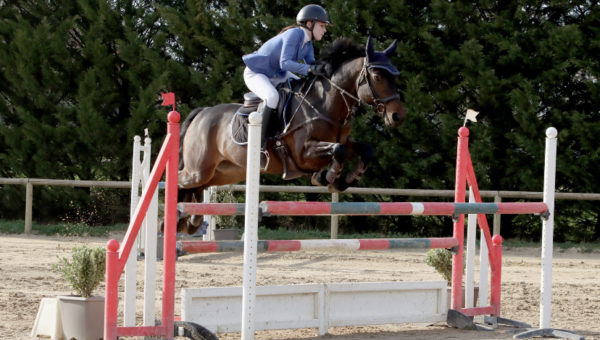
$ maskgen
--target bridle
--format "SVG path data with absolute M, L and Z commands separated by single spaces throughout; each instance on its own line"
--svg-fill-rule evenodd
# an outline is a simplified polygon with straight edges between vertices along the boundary
M 369 75 L 369 70 L 373 68 L 385 68 L 385 65 L 381 65 L 374 63 L 368 63 L 365 57 L 364 59 L 363 66 L 359 75 L 356 81 L 355 87 L 358 95 L 358 90 L 366 79 L 367 84 L 375 105 L 370 104 L 363 101 L 357 96 L 355 96 L 339 86 L 330 79 L 326 78 L 334 88 L 335 88 L 340 92 L 349 111 L 352 110 L 346 98 L 346 95 L 356 101 L 358 105 L 364 105 L 368 106 L 377 112 L 381 114 L 387 113 L 386 104 L 395 99 L 400 99 L 398 92 L 392 95 L 384 98 L 379 98 L 373 89 Z
M 400 95 L 396 93 L 390 96 L 383 98 L 378 97 L 373 89 L 369 75 L 369 70 L 373 68 L 381 68 L 386 69 L 386 64 L 368 63 L 364 57 L 363 66 L 355 84 L 355 88 L 357 92 L 356 96 L 344 89 L 329 78 L 323 77 L 336 89 L 340 92 L 348 111 L 342 123 L 338 123 L 323 115 L 313 104 L 306 100 L 306 97 L 313 87 L 316 77 L 312 81 L 307 89 L 303 93 L 288 90 L 299 98 L 300 104 L 305 103 L 317 113 L 317 117 L 312 117 L 299 124 L 292 128 L 290 124 L 300 108 L 299 105 L 282 132 L 281 136 L 287 135 L 316 120 L 323 120 L 327 121 L 335 126 L 345 125 L 349 119 L 353 111 L 352 107 L 349 103 L 347 97 L 353 99 L 356 103 L 354 106 L 358 105 L 367 106 L 384 116 L 387 112 L 386 104 L 395 99 L 400 99 Z M 358 96 L 358 90 L 366 79 L 367 84 L 375 105 L 370 104 L 362 100 Z

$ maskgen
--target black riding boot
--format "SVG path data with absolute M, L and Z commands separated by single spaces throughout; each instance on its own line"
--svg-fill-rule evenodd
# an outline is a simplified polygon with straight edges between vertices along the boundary
M 276 110 L 268 107 L 269 106 L 264 105 L 262 109 L 262 117 L 261 138 L 261 151 L 266 151 L 267 135 L 267 131 L 269 123 L 271 116 Z

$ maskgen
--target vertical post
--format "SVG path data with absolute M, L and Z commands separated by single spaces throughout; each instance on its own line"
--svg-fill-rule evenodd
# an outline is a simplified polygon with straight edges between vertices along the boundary
M 26 198 L 25 221 L 25 231 L 24 229 L 25 234 L 30 234 L 32 231 L 32 207 L 33 185 L 28 178 L 26 185 Z
M 542 221 L 543 227 L 542 234 L 541 271 L 540 306 L 540 328 L 551 328 L 551 322 L 552 277 L 553 240 L 554 218 L 555 175 L 556 169 L 557 130 L 553 127 L 546 129 L 546 146 L 545 155 L 544 182 L 543 201 L 547 204 L 549 216 Z
M 106 285 L 104 319 L 104 335 L 103 339 L 110 340 L 117 340 L 117 323 L 118 301 L 118 283 L 120 275 L 118 253 L 120 245 L 117 240 L 112 239 L 107 242 L 106 263 L 106 269 L 105 277 Z
M 467 243 L 466 247 L 467 251 L 466 258 L 465 285 L 465 307 L 469 308 L 474 307 L 475 303 L 474 296 L 474 272 L 476 249 L 476 242 L 477 232 L 476 228 L 477 224 L 477 214 L 469 214 L 467 224 Z M 469 191 L 469 202 L 472 203 L 476 202 L 472 188 L 470 186 Z
M 165 215 L 164 222 L 163 269 L 162 324 L 164 330 L 166 339 L 172 339 L 174 332 L 174 314 L 175 292 L 175 276 L 176 254 L 177 210 L 178 168 L 179 138 L 179 123 L 180 117 L 179 113 L 175 111 L 171 111 L 168 115 L 168 125 L 167 130 L 169 135 L 173 137 L 169 146 L 168 160 L 166 165 L 165 186 Z
M 338 237 L 339 223 L 339 216 L 337 215 L 331 215 L 331 225 L 330 238 L 333 239 L 337 239 Z M 332 192 L 332 202 L 339 202 L 339 194 L 338 192 L 334 192 L 333 194 Z
M 489 260 L 489 252 L 486 239 L 485 238 L 483 229 L 480 232 L 480 259 L 479 282 L 479 306 L 488 306 L 488 292 Z
M 464 215 L 461 214 L 454 223 L 453 237 L 458 240 L 458 248 L 456 252 L 453 256 L 452 281 L 452 285 L 451 308 L 455 310 L 462 308 L 462 282 L 463 260 L 464 228 Z M 457 145 L 456 175 L 455 184 L 455 197 L 454 201 L 458 203 L 465 203 L 466 179 L 468 152 L 468 140 L 469 130 L 465 127 L 461 127 L 458 131 L 459 135 Z
M 493 231 L 492 235 L 498 235 L 500 234 L 501 224 L 501 215 L 499 214 L 494 214 L 493 217 Z M 494 197 L 494 202 L 496 203 L 498 203 L 502 202 L 502 199 L 497 193 Z
M 249 133 L 247 149 L 246 199 L 245 206 L 244 256 L 243 283 L 241 334 L 242 340 L 253 340 L 255 335 L 256 291 L 257 253 L 258 229 L 259 190 L 260 168 L 260 155 L 261 133 L 262 117 L 258 112 L 253 112 L 249 117 Z
M 214 231 L 216 228 L 216 215 L 204 215 L 204 222 L 208 224 L 206 232 L 203 236 L 203 241 L 210 241 L 215 240 L 214 235 Z M 207 203 L 216 202 L 217 189 L 214 185 L 203 190 L 203 203 Z
M 494 235 L 492 238 L 492 251 L 491 249 L 492 256 L 492 260 L 495 264 L 492 268 L 491 277 L 490 304 L 494 309 L 493 316 L 500 317 L 501 297 L 501 274 L 502 252 L 502 246 L 503 238 L 499 235 Z
M 123 322 L 124 326 L 135 326 L 136 320 L 136 280 L 137 264 L 136 253 L 141 246 L 140 237 L 144 232 L 142 228 L 136 239 L 136 252 L 130 253 L 125 265 L 124 280 L 124 317 Z M 141 139 L 140 136 L 134 136 L 132 162 L 131 190 L 130 197 L 130 220 L 132 220 L 140 198 L 141 173 L 140 169 L 141 165 L 140 159 L 141 147 L 140 143 Z
M 157 188 L 154 193 L 147 212 L 146 217 L 143 223 L 144 239 L 144 292 L 143 325 L 148 326 L 155 326 L 155 306 L 156 284 L 157 241 L 158 205 L 158 195 L 159 189 Z M 143 166 L 142 172 L 143 184 L 144 188 L 150 179 L 151 149 L 151 139 L 147 136 L 144 140 L 144 155 L 142 164 Z

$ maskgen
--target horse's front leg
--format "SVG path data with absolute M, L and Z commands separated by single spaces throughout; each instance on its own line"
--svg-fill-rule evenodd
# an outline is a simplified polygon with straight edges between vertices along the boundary
M 310 141 L 305 149 L 305 159 L 310 162 L 310 160 L 317 161 L 320 163 L 324 160 L 331 161 L 329 168 L 314 173 L 310 182 L 314 185 L 328 185 L 334 182 L 341 174 L 343 167 L 343 162 L 345 161 L 347 154 L 346 146 L 342 144 L 336 143 L 317 141 Z
M 354 169 L 343 177 L 338 178 L 332 185 L 337 191 L 343 191 L 357 182 L 365 172 L 367 169 L 368 165 L 373 158 L 374 154 L 374 148 L 367 144 L 357 142 L 349 140 L 347 144 L 348 154 L 348 159 L 351 159 L 357 156 L 359 157 L 358 163 Z

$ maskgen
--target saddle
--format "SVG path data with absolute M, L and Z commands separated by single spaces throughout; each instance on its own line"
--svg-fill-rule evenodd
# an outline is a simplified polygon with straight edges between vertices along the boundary
M 271 116 L 267 130 L 267 140 L 275 140 L 275 144 L 274 148 L 283 165 L 283 179 L 287 180 L 297 178 L 308 173 L 300 170 L 293 160 L 289 156 L 289 151 L 280 134 L 289 123 L 292 114 L 287 110 L 292 97 L 294 88 L 300 85 L 298 81 L 290 80 L 279 85 L 277 88 L 280 98 L 277 109 L 278 114 Z M 247 145 L 248 141 L 248 117 L 250 113 L 257 111 L 258 107 L 263 101 L 253 92 L 244 93 L 244 100 L 242 106 L 237 110 L 232 119 L 231 130 L 232 139 L 235 144 L 242 145 Z

